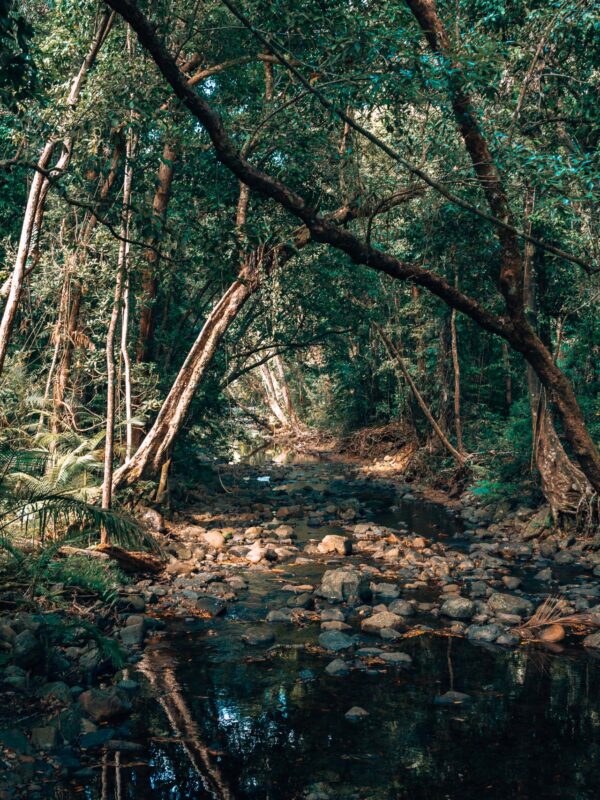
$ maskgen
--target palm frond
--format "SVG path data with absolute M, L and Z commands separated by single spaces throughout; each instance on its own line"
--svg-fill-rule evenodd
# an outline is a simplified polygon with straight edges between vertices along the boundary
M 66 493 L 39 487 L 38 491 L 31 491 L 26 498 L 24 494 L 0 519 L 0 546 L 4 546 L 3 541 L 10 541 L 10 531 L 18 525 L 36 525 L 42 540 L 50 529 L 53 534 L 53 540 L 63 543 L 71 541 L 85 531 L 93 536 L 99 536 L 99 530 L 104 529 L 111 541 L 125 548 L 148 550 L 152 552 L 160 552 L 161 548 L 155 539 L 137 523 L 134 518 L 119 511 L 103 509 L 98 506 Z

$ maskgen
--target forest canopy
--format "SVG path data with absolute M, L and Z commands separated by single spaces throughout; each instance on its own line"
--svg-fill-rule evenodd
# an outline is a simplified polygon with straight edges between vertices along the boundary
M 394 424 L 420 453 L 412 468 L 492 494 L 547 500 L 556 515 L 592 514 L 600 484 L 598 180 L 600 17 L 595 2 L 504 2 L 497 0 L 374 2 L 209 2 L 112 0 L 4 3 L 0 4 L 1 78 L 0 202 L 2 447 L 7 461 L 30 451 L 40 456 L 82 448 L 90 455 L 86 498 L 109 510 L 116 490 L 143 491 L 169 469 L 236 452 L 241 440 L 282 433 L 333 435 Z

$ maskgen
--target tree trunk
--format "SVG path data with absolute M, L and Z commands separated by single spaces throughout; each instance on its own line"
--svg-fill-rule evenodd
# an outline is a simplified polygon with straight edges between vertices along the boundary
M 106 343 L 107 385 L 106 416 L 106 426 L 104 460 L 104 471 L 102 489 L 102 508 L 110 509 L 112 505 L 114 448 L 114 433 L 116 390 L 115 372 L 115 356 L 114 351 L 117 329 L 122 308 L 123 290 L 127 267 L 128 244 L 126 240 L 129 232 L 131 212 L 131 193 L 133 166 L 134 141 L 132 131 L 128 136 L 123 188 L 123 203 L 119 251 L 113 303 L 108 327 Z M 106 530 L 102 529 L 101 538 L 102 543 L 106 543 Z
M 121 344 L 120 351 L 124 369 L 123 372 L 125 403 L 126 448 L 125 455 L 125 463 L 129 462 L 132 456 L 133 448 L 133 427 L 132 420 L 133 416 L 131 378 L 131 360 L 128 349 L 128 335 L 130 311 L 130 277 L 128 267 L 128 256 L 129 246 L 126 242 L 125 265 L 126 263 L 125 278 L 123 290 L 123 299 L 121 333 Z
M 184 421 L 195 391 L 211 362 L 218 345 L 248 299 L 259 287 L 259 280 L 252 270 L 248 269 L 233 282 L 210 312 L 175 381 L 161 408 L 153 425 L 129 463 L 124 465 L 114 473 L 113 488 L 132 484 L 143 477 L 153 477 L 158 474 L 170 448 Z
M 532 459 L 540 474 L 542 492 L 550 506 L 554 520 L 558 522 L 561 514 L 574 515 L 587 506 L 586 500 L 592 499 L 593 489 L 583 473 L 570 459 L 564 449 L 555 429 L 551 412 L 546 403 L 546 392 L 532 366 L 527 364 L 527 382 L 532 421 Z M 528 241 L 525 246 L 524 261 L 524 297 L 529 316 L 535 318 L 537 310 L 535 270 L 534 263 L 535 247 Z M 531 227 L 530 217 L 534 207 L 534 194 L 528 191 L 525 204 L 525 216 L 529 230 Z
M 37 236 L 40 236 L 44 213 L 45 203 L 50 184 L 49 176 L 36 170 L 30 189 L 17 254 L 10 281 L 10 287 L 0 326 L 0 375 L 3 370 L 8 346 L 23 289 L 27 263 L 34 238 L 34 225 L 37 224 Z M 78 74 L 72 82 L 67 102 L 68 113 L 72 112 L 78 102 L 87 74 L 94 64 L 97 55 L 112 25 L 114 14 L 107 11 L 102 16 L 89 51 L 85 58 Z M 62 143 L 63 151 L 52 172 L 59 177 L 69 167 L 73 146 L 73 136 L 67 136 Z M 44 146 L 38 165 L 44 172 L 48 171 L 49 162 L 58 141 L 53 137 Z
M 462 429 L 461 408 L 461 385 L 460 364 L 458 350 L 458 339 L 456 322 L 457 310 L 452 308 L 450 322 L 452 363 L 453 367 L 454 385 L 453 397 L 454 405 L 454 420 L 457 448 L 459 452 L 464 453 Z M 458 289 L 458 265 L 455 268 L 455 285 Z
M 178 155 L 178 148 L 173 144 L 168 142 L 164 144 L 157 177 L 157 185 L 153 201 L 152 209 L 155 231 L 148 241 L 149 246 L 145 253 L 145 263 L 141 277 L 142 299 L 138 341 L 136 351 L 136 359 L 138 363 L 149 361 L 152 354 L 156 321 L 156 303 L 158 284 L 157 274 L 160 258 L 157 251 L 157 246 L 162 238 L 162 231 L 165 224 L 171 192 L 175 166 Z
M 66 304 L 59 304 L 59 318 L 57 322 L 59 345 L 62 349 L 58 370 L 53 389 L 54 422 L 57 426 L 64 409 L 66 395 L 70 381 L 73 355 L 77 342 L 80 323 L 80 314 L 82 298 L 82 286 L 78 272 L 98 220 L 95 214 L 91 213 L 85 222 L 72 261 L 68 260 L 63 290 L 66 294 Z M 118 140 L 111 155 L 109 171 L 100 187 L 99 196 L 100 204 L 106 200 L 117 176 L 119 163 L 122 153 L 122 145 Z
M 460 467 L 464 466 L 466 462 L 465 456 L 456 449 L 450 442 L 437 422 L 415 384 L 407 368 L 401 355 L 391 339 L 385 332 L 381 326 L 375 323 L 375 328 L 379 334 L 390 356 L 399 367 L 402 374 L 409 385 L 421 410 L 430 424 L 441 443 Z
M 506 342 L 502 342 L 502 356 L 505 373 L 504 383 L 505 382 L 504 400 L 506 416 L 509 416 L 511 410 L 513 398 L 511 365 L 508 346 Z

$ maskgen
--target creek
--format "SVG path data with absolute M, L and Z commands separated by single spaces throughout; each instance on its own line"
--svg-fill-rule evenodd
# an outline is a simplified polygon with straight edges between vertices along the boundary
M 210 619 L 173 619 L 164 634 L 147 645 L 138 674 L 143 685 L 142 710 L 129 722 L 131 738 L 142 744 L 142 752 L 105 755 L 76 790 L 64 785 L 57 797 L 126 800 L 186 800 L 190 798 L 234 800 L 393 800 L 404 798 L 570 798 L 581 800 L 597 796 L 600 789 L 600 663 L 580 648 L 565 648 L 561 654 L 533 647 L 505 648 L 472 643 L 463 638 L 425 634 L 404 638 L 400 648 L 413 659 L 405 669 L 370 663 L 367 653 L 362 668 L 334 678 L 323 670 L 332 658 L 315 647 L 320 631 L 318 620 L 299 625 L 271 624 L 275 642 L 250 648 L 241 640 L 245 632 L 262 621 L 270 608 L 285 606 L 290 593 L 283 588 L 287 583 L 317 585 L 327 566 L 323 560 L 299 559 L 274 570 L 247 570 L 248 587 L 223 615 Z M 461 544 L 461 527 L 444 508 L 416 500 L 395 502 L 391 488 L 359 484 L 356 491 L 371 520 L 393 528 L 404 522 L 410 534 Z M 267 464 L 245 481 L 246 490 L 260 500 L 283 487 L 337 497 L 344 484 L 333 465 L 290 466 L 287 484 L 280 474 L 279 484 L 256 479 L 270 476 Z M 294 521 L 298 545 L 344 529 L 329 522 L 317 527 L 307 519 Z M 439 697 L 450 690 L 469 695 L 458 704 L 440 704 Z M 344 715 L 354 705 L 369 714 L 353 722 Z M 420 589 L 410 596 L 427 600 L 429 590 Z M 373 637 L 364 636 L 359 646 L 373 646 Z

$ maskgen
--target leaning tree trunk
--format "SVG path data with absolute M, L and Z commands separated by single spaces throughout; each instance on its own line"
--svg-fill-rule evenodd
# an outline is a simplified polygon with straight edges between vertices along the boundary
M 182 426 L 196 389 L 211 363 L 218 345 L 248 299 L 259 287 L 259 280 L 254 272 L 247 268 L 229 287 L 210 312 L 173 385 L 162 406 L 152 427 L 129 462 L 114 472 L 113 489 L 134 483 L 143 477 L 153 477 L 158 474 L 175 438 Z
M 48 173 L 49 162 L 58 142 L 55 137 L 45 144 L 38 163 L 39 168 L 36 172 L 31 185 L 22 227 L 17 254 L 10 281 L 10 288 L 0 324 L 0 374 L 3 369 L 9 342 L 27 274 L 27 264 L 35 234 L 40 237 L 46 199 L 50 184 Z M 78 103 L 87 74 L 94 64 L 97 55 L 112 25 L 114 14 L 106 11 L 98 26 L 91 46 L 77 75 L 72 83 L 67 101 L 68 112 L 72 112 Z M 69 134 L 62 143 L 62 153 L 52 172 L 57 177 L 64 173 L 70 163 L 73 146 L 73 137 Z
M 453 446 L 434 417 L 412 378 L 397 347 L 381 326 L 375 323 L 374 326 L 382 340 L 390 356 L 398 366 L 404 378 L 408 384 L 418 404 L 440 442 L 460 467 L 466 466 L 466 457 Z

